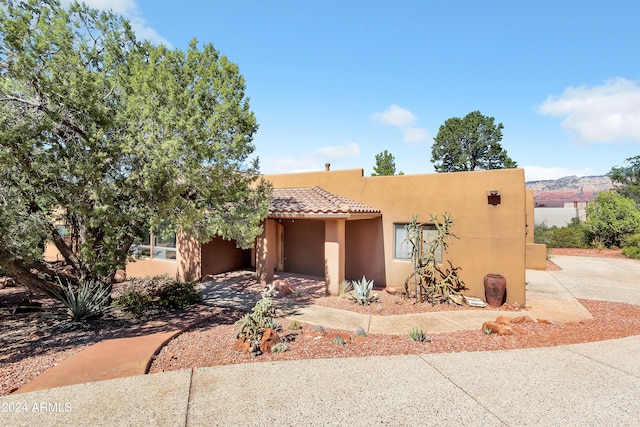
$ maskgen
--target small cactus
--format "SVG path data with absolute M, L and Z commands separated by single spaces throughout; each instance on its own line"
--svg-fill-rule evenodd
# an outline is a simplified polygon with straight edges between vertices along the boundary
M 271 347 L 271 352 L 274 353 L 281 353 L 285 352 L 289 350 L 289 345 L 285 342 L 280 342 Z
M 315 332 L 325 334 L 325 330 L 323 326 L 319 325 L 316 325 L 315 324 L 314 329 Z
M 333 339 L 333 344 L 338 345 L 343 345 L 345 344 L 345 340 L 340 335 L 336 335 Z
M 291 330 L 300 330 L 301 328 L 299 321 L 295 320 L 291 320 L 288 324 L 288 329 Z
M 354 333 L 355 336 L 358 336 L 363 337 L 367 335 L 367 334 L 363 327 L 357 327 Z

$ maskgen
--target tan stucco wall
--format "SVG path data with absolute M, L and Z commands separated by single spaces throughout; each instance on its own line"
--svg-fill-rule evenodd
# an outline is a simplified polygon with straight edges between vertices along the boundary
M 224 272 L 236 270 L 250 265 L 250 260 L 247 252 L 237 247 L 236 242 L 222 239 L 223 238 L 215 238 L 207 243 L 202 245 L 201 250 L 201 260 L 202 258 L 201 272 L 202 276 L 218 274 Z
M 177 274 L 178 265 L 175 260 L 167 260 L 142 258 L 132 262 L 127 263 L 125 271 L 126 271 L 127 277 L 140 277 L 167 274 L 175 278 Z
M 547 250 L 546 245 L 543 244 L 527 243 L 526 248 L 526 268 L 530 269 L 546 271 L 546 260 Z
M 294 187 L 319 186 L 325 190 L 369 205 L 382 211 L 382 226 L 385 281 L 386 286 L 401 286 L 411 269 L 410 261 L 393 259 L 394 223 L 405 223 L 410 221 L 413 214 L 419 214 L 421 222 L 429 222 L 429 213 L 435 212 L 439 215 L 445 210 L 450 213 L 455 222 L 453 230 L 461 239 L 451 239 L 448 253 L 444 256 L 462 269 L 459 274 L 469 288 L 467 295 L 484 298 L 483 277 L 489 273 L 501 274 L 507 279 L 507 302 L 525 304 L 526 196 L 523 170 L 519 169 L 384 177 L 364 177 L 361 169 L 340 171 L 327 171 L 265 176 L 276 187 Z M 500 191 L 501 203 L 495 206 L 488 203 L 488 193 L 491 189 Z

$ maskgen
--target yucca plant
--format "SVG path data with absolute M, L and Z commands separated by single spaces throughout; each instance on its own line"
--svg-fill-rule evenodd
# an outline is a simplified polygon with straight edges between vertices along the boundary
M 110 290 L 98 282 L 89 281 L 80 283 L 76 290 L 70 283 L 63 284 L 59 279 L 59 289 L 53 288 L 46 291 L 51 297 L 61 302 L 67 309 L 68 316 L 72 322 L 85 322 L 102 316 L 105 312 L 109 310 L 110 302 Z
M 427 336 L 426 336 L 424 331 L 418 327 L 414 327 L 409 333 L 409 336 L 412 341 L 421 342 L 429 342 L 432 340 Z
M 378 294 L 370 294 L 373 288 L 374 280 L 367 281 L 364 275 L 361 280 L 352 282 L 353 292 L 348 294 L 349 298 L 361 305 L 369 305 L 373 302 L 378 301 Z

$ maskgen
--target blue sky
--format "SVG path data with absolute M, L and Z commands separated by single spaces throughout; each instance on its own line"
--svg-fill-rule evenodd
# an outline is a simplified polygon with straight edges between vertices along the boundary
M 504 125 L 502 145 L 524 171 L 527 180 L 554 179 L 569 175 L 601 175 L 640 152 L 640 33 L 637 29 L 640 4 L 626 0 L 590 1 L 404 1 L 350 0 L 296 1 L 235 1 L 91 0 L 85 2 L 97 8 L 112 9 L 130 19 L 138 36 L 185 50 L 192 37 L 203 43 L 210 42 L 239 67 L 247 82 L 247 94 L 260 126 L 254 140 L 263 173 L 322 170 L 327 162 L 335 169 L 364 168 L 366 176 L 372 172 L 375 154 L 388 150 L 395 156 L 397 169 L 406 173 L 432 173 L 431 152 L 432 139 L 446 119 L 478 110 Z

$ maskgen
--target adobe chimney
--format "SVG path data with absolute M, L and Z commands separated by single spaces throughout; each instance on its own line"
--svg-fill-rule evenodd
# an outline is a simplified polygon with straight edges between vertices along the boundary
M 325 163 L 325 171 L 330 171 L 330 163 Z

